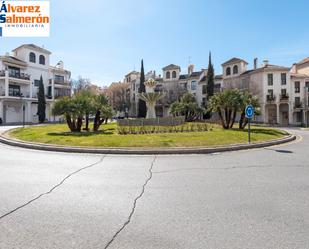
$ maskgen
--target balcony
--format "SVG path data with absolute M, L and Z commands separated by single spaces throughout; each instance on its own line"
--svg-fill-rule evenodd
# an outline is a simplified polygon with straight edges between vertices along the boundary
M 71 85 L 71 82 L 67 80 L 54 79 L 54 84 L 60 85 L 64 85 L 69 86 Z M 52 79 L 50 79 L 49 82 L 50 86 L 52 83 Z
M 17 73 L 9 72 L 9 77 L 12 78 L 18 79 L 25 80 L 29 81 L 30 79 L 30 75 L 23 73 Z M 5 77 L 5 70 L 1 70 L 0 73 L 0 77 Z
M 275 102 L 276 98 L 274 95 L 268 95 L 267 94 L 266 99 L 268 103 Z
M 27 93 L 21 92 L 23 93 L 17 92 L 10 92 L 9 95 L 9 97 L 25 98 L 30 98 L 30 93 L 26 92 Z
M 301 109 L 302 107 L 302 102 L 296 102 L 294 105 L 294 109 Z
M 280 97 L 280 101 L 282 102 L 286 102 L 290 99 L 289 98 L 288 94 L 281 94 Z

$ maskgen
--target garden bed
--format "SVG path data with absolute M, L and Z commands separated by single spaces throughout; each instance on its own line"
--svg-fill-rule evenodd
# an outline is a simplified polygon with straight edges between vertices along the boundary
M 158 147 L 209 147 L 225 145 L 240 144 L 246 144 L 248 139 L 247 130 L 237 130 L 239 129 L 223 130 L 220 126 L 212 124 L 208 126 L 208 131 L 177 132 L 173 133 L 168 132 L 162 133 L 153 133 L 122 135 L 119 134 L 117 125 L 116 123 L 103 125 L 101 128 L 102 130 L 98 132 L 90 132 L 72 133 L 68 131 L 68 127 L 64 124 L 36 126 L 15 129 L 9 132 L 9 136 L 24 141 L 60 145 L 71 146 L 94 147 L 104 148 L 135 147 L 151 148 Z M 268 141 L 281 138 L 285 136 L 286 132 L 280 130 L 257 127 L 252 127 L 252 142 Z

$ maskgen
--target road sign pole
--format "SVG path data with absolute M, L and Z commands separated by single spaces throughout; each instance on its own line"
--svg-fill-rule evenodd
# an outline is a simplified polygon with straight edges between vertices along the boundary
M 248 141 L 250 145 L 251 141 L 251 129 L 250 125 L 252 124 L 250 124 L 252 117 L 253 119 L 254 113 L 254 109 L 252 105 L 248 105 L 245 110 L 245 115 L 248 120 Z
M 251 130 L 250 123 L 251 119 L 249 117 L 248 122 L 248 139 L 249 145 L 251 142 Z

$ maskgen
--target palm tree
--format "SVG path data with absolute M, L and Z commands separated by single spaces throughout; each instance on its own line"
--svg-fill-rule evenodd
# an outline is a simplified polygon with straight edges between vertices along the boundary
M 93 131 L 98 131 L 101 125 L 105 122 L 106 122 L 108 118 L 112 118 L 113 114 L 113 110 L 111 106 L 108 105 L 108 99 L 106 95 L 105 94 L 101 94 L 96 96 L 95 96 L 94 100 L 95 116 L 94 120 Z
M 83 89 L 79 91 L 76 96 L 78 96 L 78 98 L 82 99 L 84 103 L 83 107 L 85 112 L 85 123 L 86 121 L 85 127 L 83 130 L 89 131 L 89 117 L 93 112 L 94 106 L 93 100 L 95 96 L 95 94 L 89 89 Z
M 75 100 L 68 97 L 65 97 L 58 99 L 55 103 L 52 110 L 53 115 L 59 116 L 63 116 L 66 120 L 68 126 L 71 132 L 77 132 L 81 130 L 77 127 L 81 126 L 79 122 L 82 122 L 82 118 L 77 120 L 77 117 L 80 117 L 78 109 L 79 107 Z
M 210 99 L 209 111 L 218 113 L 223 128 L 228 129 L 233 128 L 236 118 L 237 113 L 240 112 L 239 129 L 244 129 L 248 122 L 248 121 L 245 117 L 245 110 L 246 106 L 250 104 L 254 107 L 256 116 L 260 114 L 259 109 L 259 103 L 258 98 L 253 96 L 247 92 L 242 92 L 236 89 L 228 89 L 216 94 Z
M 241 93 L 239 90 L 235 89 L 228 89 L 216 94 L 210 99 L 209 105 L 209 109 L 208 110 L 213 112 L 217 112 L 221 121 L 222 126 L 224 129 L 228 129 L 233 128 L 233 126 L 235 122 L 237 113 L 239 110 L 241 106 Z
M 255 115 L 260 115 L 260 110 L 259 108 L 260 106 L 258 98 L 256 96 L 252 96 L 251 94 L 247 92 L 243 92 L 241 96 L 241 103 L 240 110 L 241 114 L 239 122 L 239 129 L 244 129 L 248 123 L 248 119 L 245 116 L 245 112 L 246 106 L 251 104 L 254 108 L 254 111 Z
M 193 95 L 189 93 L 185 93 L 180 100 L 175 102 L 171 104 L 170 108 L 170 112 L 175 116 L 185 116 L 185 121 L 190 122 L 194 121 L 198 119 L 205 113 L 205 109 L 201 107 L 199 107 Z

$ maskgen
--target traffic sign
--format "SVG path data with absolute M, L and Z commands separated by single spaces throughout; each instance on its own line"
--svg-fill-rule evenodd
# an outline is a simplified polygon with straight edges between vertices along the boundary
M 251 131 L 250 122 L 254 115 L 254 107 L 251 105 L 247 105 L 245 111 L 245 115 L 248 120 L 248 142 L 251 143 Z
M 247 108 L 246 106 L 245 112 L 246 118 L 250 119 L 253 118 L 254 114 L 254 107 L 251 105 L 247 105 Z

